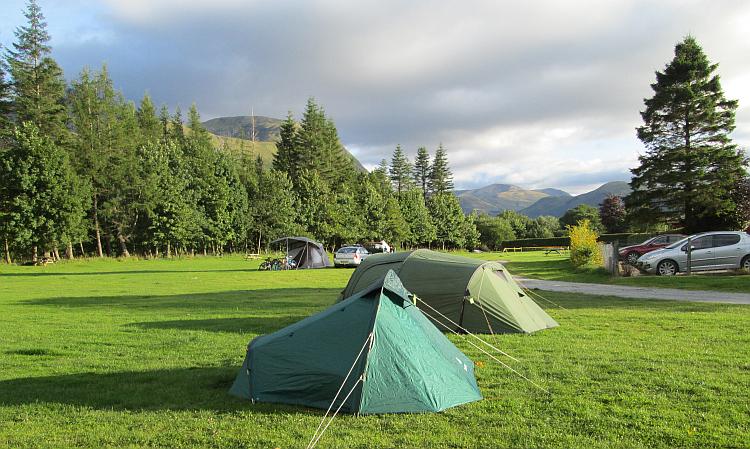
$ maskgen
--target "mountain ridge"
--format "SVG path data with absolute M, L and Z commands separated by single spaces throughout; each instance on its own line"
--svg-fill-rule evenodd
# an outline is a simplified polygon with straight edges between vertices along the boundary
M 459 190 L 455 191 L 458 198 L 465 213 L 469 213 L 475 210 L 482 211 L 492 215 L 502 212 L 504 210 L 520 210 L 530 206 L 541 199 L 551 196 L 558 195 L 570 197 L 570 194 L 561 190 L 549 188 L 545 189 L 527 189 L 511 184 L 495 183 L 475 189 L 463 190 Z
M 582 204 L 586 204 L 598 208 L 600 203 L 609 195 L 614 195 L 622 197 L 628 195 L 631 191 L 629 184 L 624 181 L 610 181 L 591 191 L 578 195 L 570 197 L 549 197 L 543 198 L 531 205 L 519 211 L 521 213 L 533 218 L 543 215 L 551 215 L 561 217 L 568 210 Z

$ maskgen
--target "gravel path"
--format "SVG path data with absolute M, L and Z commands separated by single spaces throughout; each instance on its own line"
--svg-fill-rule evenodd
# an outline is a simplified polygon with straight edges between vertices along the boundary
M 645 287 L 638 287 L 614 285 L 555 281 L 518 278 L 518 279 L 526 288 L 550 291 L 578 293 L 591 295 L 614 296 L 627 298 L 669 300 L 697 302 L 727 303 L 734 304 L 745 304 L 750 305 L 750 294 L 708 291 Z

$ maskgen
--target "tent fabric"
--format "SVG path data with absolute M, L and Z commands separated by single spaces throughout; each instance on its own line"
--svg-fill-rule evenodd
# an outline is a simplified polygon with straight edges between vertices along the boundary
M 460 331 L 460 327 L 474 333 L 531 333 L 559 325 L 527 295 L 502 264 L 421 249 L 416 251 L 373 255 L 364 260 L 351 277 L 342 297 L 347 297 L 366 287 L 385 272 L 391 270 L 397 273 L 406 289 L 417 295 L 416 306 L 422 301 L 449 318 L 459 326 L 449 324 L 428 307 L 423 308 L 426 313 Z M 439 329 L 444 329 L 441 324 L 436 323 Z
M 436 412 L 482 398 L 474 377 L 474 363 L 452 344 L 408 299 L 409 295 L 394 272 L 388 271 L 377 281 L 357 294 L 319 313 L 271 334 L 258 337 L 249 344 L 245 360 L 230 391 L 234 395 L 255 401 L 291 404 L 327 409 L 360 352 L 364 350 L 352 371 L 335 406 L 353 389 L 341 410 L 350 413 L 369 414 L 423 412 Z M 372 332 L 371 344 L 365 344 Z
M 271 245 L 281 244 L 283 249 L 287 251 L 287 255 L 296 261 L 296 268 L 322 268 L 331 266 L 330 259 L 322 244 L 305 237 L 284 237 L 273 241 L 272 240 Z

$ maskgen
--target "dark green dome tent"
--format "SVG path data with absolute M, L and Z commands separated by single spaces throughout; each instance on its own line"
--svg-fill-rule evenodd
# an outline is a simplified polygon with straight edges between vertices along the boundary
M 366 289 L 326 310 L 271 334 L 255 338 L 249 345 L 244 363 L 230 391 L 234 395 L 255 401 L 294 404 L 327 409 L 341 387 L 342 394 L 333 407 L 337 408 L 348 392 L 352 392 L 341 408 L 343 412 L 368 414 L 415 412 L 436 412 L 447 408 L 482 399 L 474 375 L 474 363 L 452 344 L 408 299 L 409 295 L 393 271 L 388 271 Z
M 320 268 L 330 267 L 331 263 L 328 254 L 321 243 L 312 240 L 305 237 L 284 237 L 270 242 L 271 246 L 276 247 L 285 252 L 287 257 L 295 260 L 295 269 Z
M 351 277 L 342 297 L 348 297 L 365 288 L 389 270 L 395 271 L 403 283 L 404 287 L 417 296 L 416 304 L 428 315 L 441 320 L 458 331 L 458 326 L 451 324 L 428 307 L 434 308 L 471 333 L 529 333 L 558 326 L 557 322 L 553 319 L 529 297 L 500 263 L 486 261 L 420 249 L 415 251 L 373 255 L 364 260 Z M 420 307 L 419 301 L 426 302 L 429 306 Z M 444 326 L 436 324 L 442 331 Z

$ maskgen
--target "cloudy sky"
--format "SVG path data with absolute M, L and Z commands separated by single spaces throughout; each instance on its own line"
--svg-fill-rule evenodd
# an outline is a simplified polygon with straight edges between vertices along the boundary
M 147 90 L 158 103 L 185 108 L 195 101 L 204 118 L 248 114 L 252 106 L 256 114 L 282 118 L 289 109 L 299 115 L 308 96 L 315 96 L 337 123 L 343 143 L 367 166 L 374 166 L 400 143 L 412 156 L 420 145 L 433 151 L 441 141 L 446 146 L 458 187 L 470 188 L 498 181 L 531 188 L 556 187 L 577 193 L 611 180 L 627 180 L 642 147 L 634 135 L 644 97 L 650 96 L 655 70 L 661 70 L 672 57 L 675 44 L 689 33 L 697 38 L 712 61 L 717 62 L 727 97 L 741 100 L 734 140 L 745 148 L 750 145 L 750 1 L 552 1 L 544 2 L 464 1 L 395 1 L 151 0 L 40 0 L 53 38 L 54 55 L 70 80 L 86 65 L 95 68 L 106 62 L 116 83 L 126 96 L 137 101 Z M 0 10 L 0 42 L 7 46 L 14 40 L 13 29 L 23 23 L 24 0 L 4 0 Z

